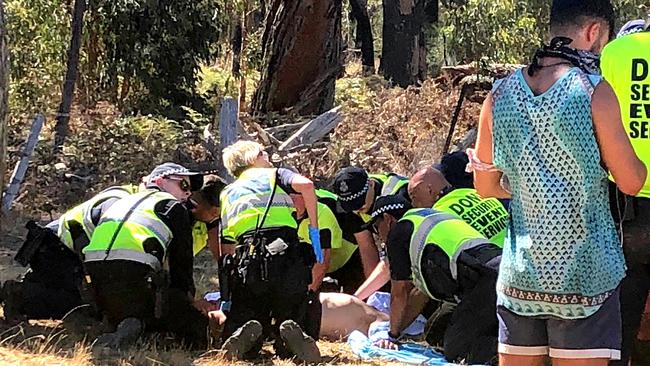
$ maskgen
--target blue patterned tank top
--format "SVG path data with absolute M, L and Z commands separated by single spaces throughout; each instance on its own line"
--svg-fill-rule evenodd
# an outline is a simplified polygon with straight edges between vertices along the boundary
M 601 81 L 601 77 L 586 74 L 576 67 L 564 74 L 546 93 L 535 96 L 526 82 L 521 69 L 504 79 L 496 82 L 493 88 L 493 117 L 494 165 L 508 177 L 512 192 L 510 228 L 504 246 L 497 289 L 499 303 L 517 314 L 528 316 L 553 316 L 566 319 L 578 319 L 592 315 L 617 288 L 625 272 L 623 253 L 609 209 L 607 175 L 600 164 L 600 152 L 595 138 L 591 113 L 591 97 L 595 86 Z

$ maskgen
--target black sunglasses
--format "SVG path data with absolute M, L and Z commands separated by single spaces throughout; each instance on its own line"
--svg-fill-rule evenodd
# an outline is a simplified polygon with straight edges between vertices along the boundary
M 191 192 L 191 184 L 186 180 L 182 178 L 172 177 L 166 177 L 166 179 L 167 179 L 180 182 L 179 183 L 179 186 L 182 191 L 187 192 Z

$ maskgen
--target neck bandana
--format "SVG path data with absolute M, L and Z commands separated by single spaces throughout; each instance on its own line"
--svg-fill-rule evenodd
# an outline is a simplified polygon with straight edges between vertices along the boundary
M 574 66 L 589 74 L 600 75 L 600 57 L 591 52 L 572 48 L 568 46 L 573 40 L 566 37 L 556 37 L 551 40 L 550 45 L 545 45 L 541 48 L 537 50 L 528 69 L 529 76 L 533 76 L 535 72 L 543 67 L 540 63 L 541 58 L 551 57 L 560 58 L 569 62 Z

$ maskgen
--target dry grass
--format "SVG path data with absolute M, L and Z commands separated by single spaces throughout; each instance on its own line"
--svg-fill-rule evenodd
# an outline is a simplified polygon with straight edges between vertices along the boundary
M 167 365 L 174 366 L 195 365 L 202 366 L 249 365 L 254 364 L 288 366 L 295 365 L 291 360 L 281 360 L 274 357 L 271 347 L 265 347 L 262 358 L 253 363 L 245 362 L 233 363 L 224 359 L 215 351 L 190 351 L 180 347 L 170 338 L 149 336 L 140 340 L 132 347 L 122 352 L 113 352 L 91 348 L 92 339 L 84 339 L 66 332 L 59 321 L 44 320 L 23 322 L 14 326 L 5 325 L 3 315 L 0 319 L 0 365 L 67 365 L 74 366 L 97 365 L 134 366 L 138 365 L 157 366 Z M 319 341 L 319 346 L 327 365 L 378 365 L 383 363 L 358 361 L 344 342 Z M 216 267 L 207 251 L 203 251 L 197 258 L 194 274 L 198 294 L 216 290 L 217 278 Z M 14 277 L 25 270 L 8 260 L 0 261 L 0 280 L 6 280 Z M 5 257 L 9 260 L 15 252 L 7 249 Z

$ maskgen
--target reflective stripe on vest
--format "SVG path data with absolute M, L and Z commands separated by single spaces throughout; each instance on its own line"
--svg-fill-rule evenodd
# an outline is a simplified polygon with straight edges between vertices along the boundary
M 94 251 L 84 254 L 85 262 L 101 261 L 106 260 L 126 260 L 133 261 L 149 265 L 155 270 L 160 270 L 162 267 L 160 261 L 154 256 L 148 253 L 125 249 L 112 249 L 107 256 L 105 251 Z
M 64 213 L 59 220 L 59 226 L 57 231 L 57 235 L 66 246 L 74 250 L 74 242 L 70 230 L 71 223 L 78 223 L 82 228 L 89 241 L 95 229 L 95 225 L 92 221 L 92 209 L 96 207 L 100 204 L 110 199 L 117 198 L 121 199 L 133 193 L 129 184 L 125 186 L 113 187 L 107 188 L 90 199 L 78 205 Z
M 422 271 L 422 256 L 426 245 L 438 245 L 449 258 L 449 266 L 452 278 L 457 280 L 457 258 L 463 251 L 490 242 L 477 231 L 456 216 L 431 209 L 410 209 L 400 221 L 405 220 L 412 222 L 414 227 L 410 243 L 409 252 L 413 281 L 416 287 L 432 298 L 434 297 L 426 285 Z
M 173 238 L 171 231 L 155 213 L 155 207 L 159 202 L 167 200 L 175 200 L 174 196 L 165 192 L 154 192 L 148 190 L 119 200 L 110 207 L 104 214 L 92 237 L 89 245 L 83 249 L 85 260 L 111 259 L 127 259 L 147 264 L 154 267 L 152 258 L 156 257 L 145 252 L 143 245 L 146 240 L 155 239 L 161 243 L 163 249 L 166 253 L 167 247 Z M 126 221 L 123 220 L 127 214 L 142 197 L 146 197 L 133 211 Z M 109 247 L 114 236 L 116 236 L 107 258 L 106 251 Z M 156 262 L 161 265 L 157 258 Z
M 263 228 L 288 227 L 296 229 L 297 224 L 292 214 L 295 210 L 292 199 L 281 187 L 277 186 L 267 217 L 263 218 L 265 210 L 271 196 L 276 179 L 277 170 L 272 168 L 249 168 L 241 174 L 235 182 L 229 185 L 223 190 L 220 198 L 221 206 L 222 235 L 236 242 L 242 234 L 254 231 L 264 218 Z
M 455 215 L 467 223 L 496 245 L 502 248 L 505 238 L 507 232 L 509 215 L 502 203 L 497 198 L 482 198 L 475 189 L 463 188 L 465 189 L 456 189 L 446 194 L 442 197 L 434 204 L 433 208 L 440 211 Z
M 372 174 L 368 177 L 378 180 L 382 183 L 382 188 L 379 196 L 384 196 L 396 194 L 402 187 L 408 184 L 408 179 L 404 177 L 393 174 Z

